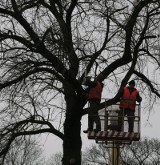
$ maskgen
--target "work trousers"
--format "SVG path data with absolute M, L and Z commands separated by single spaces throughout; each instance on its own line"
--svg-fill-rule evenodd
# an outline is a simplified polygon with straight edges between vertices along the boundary
M 96 124 L 96 131 L 100 131 L 101 129 L 101 125 L 100 118 L 98 112 L 98 108 L 100 104 L 100 100 L 90 100 L 89 102 L 90 106 L 89 104 L 88 119 L 88 130 L 91 131 L 93 130 L 94 121 Z
M 128 108 L 129 109 L 120 109 L 118 116 L 118 130 L 121 131 L 122 131 L 122 129 L 124 121 L 124 116 L 127 116 L 128 124 L 128 132 L 133 132 L 134 128 L 134 127 L 135 112 L 134 111 Z

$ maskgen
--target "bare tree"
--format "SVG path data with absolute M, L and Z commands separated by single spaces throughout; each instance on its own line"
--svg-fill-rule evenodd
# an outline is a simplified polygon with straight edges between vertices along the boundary
M 82 160 L 84 165 L 104 165 L 109 164 L 111 156 L 111 148 L 105 146 L 107 145 L 103 144 L 92 144 L 92 145 L 84 150 L 84 152 L 82 152 L 82 156 L 83 154 L 82 158 L 83 158 Z
M 139 81 L 136 85 L 140 86 L 143 93 L 149 101 L 146 102 L 151 106 L 160 95 L 159 90 L 159 57 L 159 39 L 160 7 L 159 0 L 144 0 L 133 2 L 129 0 L 119 0 L 115 1 L 111 0 L 98 1 L 90 0 L 68 0 L 64 1 L 58 0 L 4 0 L 0 2 L 0 67 L 1 73 L 0 78 L 1 100 L 2 106 L 0 110 L 0 119 L 2 124 L 0 127 L 0 156 L 4 159 L 11 145 L 17 137 L 25 135 L 32 135 L 44 133 L 51 133 L 63 140 L 63 165 L 68 165 L 72 164 L 81 165 L 81 119 L 83 115 L 87 114 L 87 109 L 84 109 L 87 100 L 83 84 L 83 80 L 87 74 L 96 77 L 99 73 L 103 73 L 104 79 L 108 82 L 106 86 L 108 89 L 112 83 L 114 87 L 114 97 L 107 101 L 106 105 L 110 105 L 116 102 L 119 97 L 119 93 L 131 77 Z M 153 72 L 154 76 L 148 73 Z M 152 65 L 149 69 L 147 68 Z
M 120 147 L 120 164 L 123 165 L 138 165 L 136 164 L 143 165 L 151 165 L 149 164 L 158 165 L 160 162 L 160 141 L 157 139 L 142 138 L 142 140 L 138 142 L 133 142 L 132 145 L 125 145 Z M 85 149 L 83 153 L 83 164 L 90 165 L 95 165 L 99 164 L 100 165 L 104 165 L 109 164 L 109 160 L 110 158 L 112 153 L 112 149 L 107 147 L 105 144 L 97 144 L 90 146 L 91 147 Z
M 62 160 L 63 154 L 60 152 L 57 153 L 51 156 L 48 160 L 46 165 L 61 165 L 62 164 Z
M 135 142 L 134 141 L 133 145 L 126 146 L 122 149 L 121 156 L 121 163 L 125 165 L 134 165 L 138 164 L 147 165 L 153 164 L 151 165 L 156 165 L 160 163 L 160 141 L 157 139 L 153 139 L 143 138 L 142 141 L 138 142 L 139 143 Z
M 37 143 L 37 142 L 29 137 L 30 138 L 26 137 L 28 138 L 16 138 L 15 140 L 12 144 L 9 150 L 9 151 L 6 156 L 4 161 L 4 165 L 38 165 L 36 164 L 43 165 L 45 163 L 44 158 L 42 153 L 43 153 L 41 148 Z

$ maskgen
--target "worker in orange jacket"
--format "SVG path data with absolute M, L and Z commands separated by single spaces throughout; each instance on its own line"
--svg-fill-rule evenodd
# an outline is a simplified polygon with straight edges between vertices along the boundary
M 136 101 L 141 102 L 142 100 L 141 95 L 140 97 L 139 92 L 135 87 L 135 81 L 133 80 L 129 82 L 129 86 L 125 87 L 124 88 L 122 94 L 121 92 L 120 103 L 120 109 L 118 123 L 118 130 L 121 131 L 122 131 L 123 116 L 126 116 L 127 114 L 129 128 L 128 129 L 129 132 L 133 132 L 134 128 L 135 111 L 136 105 Z
M 103 77 L 103 75 L 101 74 L 93 81 L 90 80 L 90 76 L 89 78 L 86 78 L 86 81 L 84 85 L 88 86 L 87 90 L 85 91 L 87 91 L 87 95 L 89 103 L 88 118 L 88 129 L 83 131 L 85 133 L 87 133 L 89 131 L 93 131 L 93 126 L 95 121 L 96 125 L 96 129 L 94 131 L 96 132 L 101 131 L 101 125 L 100 118 L 98 113 L 98 109 L 100 104 L 101 99 L 102 91 L 104 84 L 102 83 Z

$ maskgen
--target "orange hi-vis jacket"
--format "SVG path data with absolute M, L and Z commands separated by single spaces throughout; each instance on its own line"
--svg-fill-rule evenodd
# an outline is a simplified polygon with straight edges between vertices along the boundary
M 89 100 L 94 99 L 100 100 L 101 98 L 102 92 L 102 88 L 103 88 L 100 82 L 97 82 L 97 85 L 91 88 L 90 88 L 89 92 L 88 97 Z
M 126 87 L 124 87 L 124 91 L 123 96 L 121 99 L 120 104 L 120 108 L 127 109 L 128 108 L 134 111 L 135 111 L 136 103 L 136 98 L 138 91 L 136 88 L 131 94 L 128 88 Z

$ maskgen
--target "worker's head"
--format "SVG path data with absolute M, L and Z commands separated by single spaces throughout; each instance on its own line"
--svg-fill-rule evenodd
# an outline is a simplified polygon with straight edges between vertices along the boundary
M 129 83 L 129 87 L 134 88 L 135 86 L 135 81 L 133 80 L 132 79 Z

